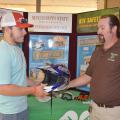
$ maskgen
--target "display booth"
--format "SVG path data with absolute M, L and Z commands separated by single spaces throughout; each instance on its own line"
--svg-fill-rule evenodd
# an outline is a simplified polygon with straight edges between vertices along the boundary
M 77 14 L 68 14 L 46 13 L 32 13 L 16 11 L 24 15 L 24 17 L 28 19 L 28 21 L 34 25 L 34 27 L 27 29 L 28 34 L 25 37 L 24 43 L 21 46 L 25 55 L 26 59 L 27 67 L 27 75 L 35 81 L 34 73 L 37 71 L 34 69 L 43 67 L 47 64 L 65 64 L 69 68 L 71 75 L 71 80 L 76 77 L 81 76 L 79 75 L 84 74 L 89 64 L 90 58 L 96 46 L 101 44 L 97 37 L 97 24 L 99 20 L 101 15 L 113 14 L 119 17 L 119 8 L 112 8 L 108 9 L 94 11 Z M 51 99 L 51 98 L 47 101 L 38 101 L 34 96 L 28 96 L 29 112 L 30 110 L 29 119 L 32 120 L 69 120 L 67 119 L 76 120 L 88 120 L 89 116 L 88 107 L 89 107 L 90 99 L 85 101 L 81 101 L 81 99 L 75 99 L 76 96 L 79 96 L 81 90 L 89 93 L 90 85 L 86 85 L 88 86 L 78 87 L 74 90 L 68 90 L 65 98 L 62 98 L 63 93 L 56 96 Z M 0 9 L 0 17 L 7 12 L 12 11 L 5 9 Z M 0 27 L 0 41 L 2 38 L 2 31 Z

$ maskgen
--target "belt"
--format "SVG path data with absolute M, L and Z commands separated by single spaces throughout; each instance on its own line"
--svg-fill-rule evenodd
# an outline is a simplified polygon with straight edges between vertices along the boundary
M 109 105 L 97 103 L 94 101 L 97 105 L 97 106 L 107 108 L 112 108 L 118 106 L 120 106 L 120 105 Z

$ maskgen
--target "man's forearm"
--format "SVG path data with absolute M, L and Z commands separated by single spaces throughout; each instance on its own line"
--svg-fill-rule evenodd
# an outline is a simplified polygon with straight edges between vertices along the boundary
M 34 80 L 34 81 L 31 79 L 27 77 L 27 82 L 28 86 L 40 85 L 42 83 L 39 81 Z
M 32 94 L 34 94 L 35 90 L 35 88 L 33 87 L 23 87 L 15 85 L 0 85 L 0 93 L 1 95 L 12 96 L 22 96 Z
M 86 85 L 90 83 L 91 79 L 91 77 L 85 74 L 83 75 L 82 75 L 79 77 L 73 80 L 71 80 L 68 86 L 68 88 L 73 88 L 74 87 Z

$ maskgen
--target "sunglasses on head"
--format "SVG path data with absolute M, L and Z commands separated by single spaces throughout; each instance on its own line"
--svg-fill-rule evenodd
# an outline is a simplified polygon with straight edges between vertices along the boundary
M 24 18 L 20 18 L 18 21 L 18 22 L 23 23 L 28 23 L 28 20 Z

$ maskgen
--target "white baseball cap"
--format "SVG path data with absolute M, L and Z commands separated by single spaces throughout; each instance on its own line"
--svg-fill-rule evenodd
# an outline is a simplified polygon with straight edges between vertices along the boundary
M 2 16 L 1 21 L 1 27 L 14 26 L 22 28 L 26 28 L 34 26 L 33 25 L 28 23 L 27 19 L 24 18 L 23 15 L 17 12 L 10 12 L 6 13 L 6 14 Z

